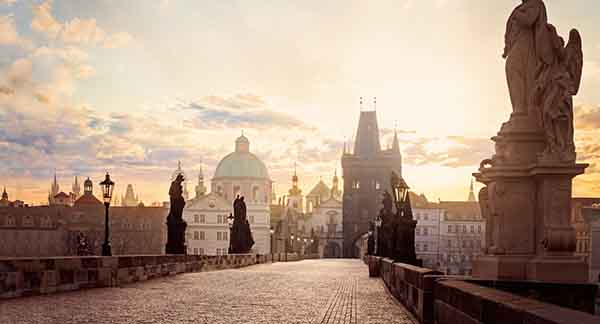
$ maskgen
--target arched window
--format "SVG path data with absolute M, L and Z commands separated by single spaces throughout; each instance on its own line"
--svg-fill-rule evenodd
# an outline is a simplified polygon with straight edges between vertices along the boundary
M 259 188 L 258 186 L 254 186 L 252 190 L 252 200 L 255 202 L 257 202 L 258 198 Z

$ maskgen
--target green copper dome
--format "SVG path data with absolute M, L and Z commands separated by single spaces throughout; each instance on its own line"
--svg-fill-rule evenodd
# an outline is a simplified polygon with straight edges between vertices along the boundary
M 255 155 L 249 152 L 249 142 L 247 138 L 242 135 L 236 141 L 235 151 L 224 157 L 219 163 L 214 174 L 214 178 L 233 177 L 245 177 L 254 178 L 269 179 L 268 171 L 264 163 Z

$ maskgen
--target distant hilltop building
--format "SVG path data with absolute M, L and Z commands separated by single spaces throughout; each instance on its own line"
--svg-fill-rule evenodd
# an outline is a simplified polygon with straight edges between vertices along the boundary
M 121 196 L 121 206 L 126 207 L 135 207 L 139 205 L 140 203 L 138 196 L 134 193 L 133 186 L 132 184 L 128 184 L 126 190 L 125 196 Z
M 25 206 L 24 202 L 20 200 L 10 201 L 9 198 L 7 190 L 6 192 L 6 187 L 4 187 L 2 193 L 0 197 L 0 208 L 5 207 L 23 207 Z
M 74 202 L 80 197 L 80 186 L 78 181 L 78 177 L 76 176 L 72 185 L 72 192 L 67 193 L 60 191 L 60 187 L 57 180 L 57 176 L 55 172 L 53 181 L 51 184 L 50 190 L 48 196 L 48 204 L 51 206 L 59 205 L 60 206 L 73 206 Z
M 344 233 L 344 257 L 359 257 L 360 251 L 360 242 L 368 232 L 370 223 L 378 213 L 381 206 L 381 199 L 383 192 L 387 190 L 392 193 L 390 182 L 391 174 L 393 170 L 402 177 L 402 158 L 397 135 L 395 131 L 391 148 L 384 150 L 380 146 L 379 132 L 376 111 L 361 111 L 356 138 L 353 151 L 348 153 L 345 148 L 341 160 L 343 169 L 344 187 L 343 193 Z

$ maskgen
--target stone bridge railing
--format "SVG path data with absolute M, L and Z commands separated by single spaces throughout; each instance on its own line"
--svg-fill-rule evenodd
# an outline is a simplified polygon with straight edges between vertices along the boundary
M 591 284 L 575 284 L 520 282 L 508 282 L 477 280 L 467 277 L 456 277 L 444 276 L 432 270 L 394 262 L 389 259 L 367 256 L 365 260 L 369 267 L 370 276 L 382 278 L 389 290 L 415 317 L 421 324 L 443 324 L 466 323 L 474 324 L 505 323 L 565 324 L 570 323 L 585 324 L 600 323 L 600 317 L 593 316 L 598 286 Z
M 83 257 L 23 258 L 0 258 L 0 299 L 10 298 L 100 287 L 114 287 L 134 282 L 183 273 L 238 268 L 256 264 L 283 261 L 294 261 L 304 259 L 294 253 L 283 254 L 276 253 L 267 255 L 245 254 L 214 256 L 186 255 L 150 255 L 101 257 L 97 256 Z

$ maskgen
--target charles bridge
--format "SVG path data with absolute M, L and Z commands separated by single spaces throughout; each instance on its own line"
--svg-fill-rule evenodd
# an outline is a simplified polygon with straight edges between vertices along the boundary
M 209 256 L 182 255 L 0 259 L 0 323 L 286 323 L 534 323 L 539 324 L 598 323 L 599 317 L 593 315 L 595 287 L 588 285 L 543 284 L 541 288 L 532 283 L 528 287 L 504 282 L 477 281 L 471 278 L 444 276 L 435 271 L 371 256 L 362 262 L 357 259 L 309 259 L 316 257 L 292 254 L 246 255 Z M 543 301 L 537 296 L 523 296 L 527 291 L 543 291 Z

